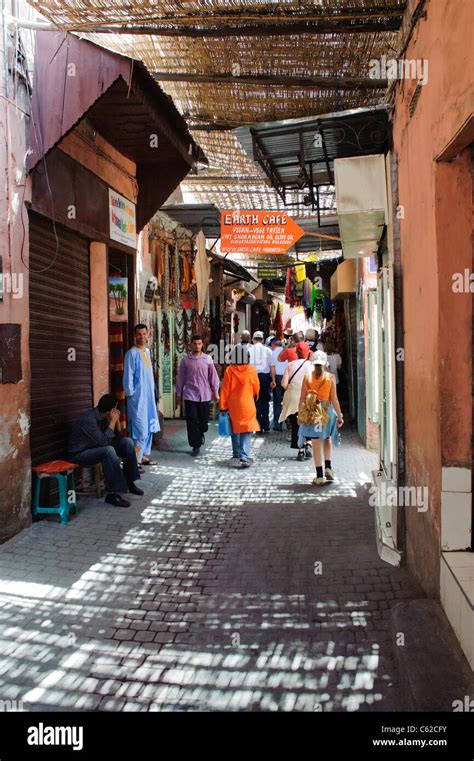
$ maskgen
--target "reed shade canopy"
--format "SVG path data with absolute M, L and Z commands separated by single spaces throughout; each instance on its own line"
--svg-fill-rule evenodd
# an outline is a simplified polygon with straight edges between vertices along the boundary
M 257 167 L 245 155 L 229 130 L 240 126 L 327 113 L 384 103 L 387 83 L 370 78 L 370 60 L 395 55 L 406 0 L 205 0 L 184 2 L 127 0 L 30 0 L 30 4 L 44 17 L 61 29 L 76 32 L 109 49 L 141 60 L 173 99 L 209 160 L 209 170 L 204 171 L 205 185 L 193 179 L 184 185 L 185 191 L 190 184 L 202 203 L 216 203 L 222 208 L 234 206 L 235 192 L 242 191 L 238 204 L 239 208 L 280 207 L 278 198 Z

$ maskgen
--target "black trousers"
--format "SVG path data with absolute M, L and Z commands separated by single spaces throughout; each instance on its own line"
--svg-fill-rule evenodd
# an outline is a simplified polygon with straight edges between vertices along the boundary
M 199 448 L 202 444 L 202 437 L 208 430 L 208 426 L 210 415 L 210 402 L 201 402 L 185 400 L 185 414 L 187 429 L 188 441 L 191 448 Z
M 126 492 L 133 483 L 140 478 L 133 440 L 127 437 L 115 436 L 108 446 L 98 447 L 85 450 L 71 458 L 73 462 L 83 466 L 89 466 L 101 463 L 103 468 L 106 493 L 117 493 Z M 120 458 L 123 463 L 123 471 L 120 465 Z
M 258 373 L 258 376 L 260 384 L 260 389 L 256 404 L 257 419 L 262 430 L 270 430 L 269 407 L 271 396 L 271 391 L 270 386 L 272 378 L 270 373 Z
M 298 439 L 299 425 L 297 420 L 298 416 L 298 412 L 288 416 L 288 419 L 291 424 L 291 448 L 295 449 L 299 449 L 298 444 Z

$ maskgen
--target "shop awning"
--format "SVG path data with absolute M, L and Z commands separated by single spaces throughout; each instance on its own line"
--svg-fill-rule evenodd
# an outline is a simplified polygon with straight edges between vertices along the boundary
M 336 213 L 334 182 L 334 159 L 385 153 L 389 147 L 389 123 L 386 108 L 374 107 L 357 109 L 313 117 L 258 124 L 239 128 L 234 131 L 241 145 L 251 158 L 258 163 L 289 210 L 306 208 L 317 212 L 319 227 L 325 223 L 324 215 Z
M 173 103 L 141 63 L 112 52 L 73 35 L 50 32 L 38 32 L 35 77 L 32 101 L 32 117 L 30 125 L 30 144 L 32 151 L 27 169 L 32 170 L 84 117 L 117 150 L 136 164 L 139 189 L 137 204 L 137 228 L 141 229 L 184 177 L 199 163 L 206 163 L 206 158 L 190 134 L 185 122 Z
M 227 258 L 211 252 L 208 252 L 208 256 L 212 258 L 214 262 L 220 263 L 224 269 L 224 273 L 238 278 L 246 282 L 250 282 L 251 280 L 258 282 L 247 269 L 235 262 Z

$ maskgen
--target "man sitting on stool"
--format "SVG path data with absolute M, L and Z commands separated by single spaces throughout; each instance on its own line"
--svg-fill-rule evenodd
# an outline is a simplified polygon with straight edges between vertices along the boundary
M 69 442 L 69 459 L 73 462 L 85 467 L 102 463 L 106 491 L 105 502 L 118 507 L 129 507 L 131 503 L 121 497 L 119 493 L 128 492 L 134 495 L 141 496 L 145 493 L 133 483 L 140 478 L 134 444 L 132 439 L 121 436 L 120 413 L 117 407 L 118 401 L 111 393 L 100 397 L 97 407 L 83 413 L 73 425 Z M 123 471 L 120 465 L 120 457 L 123 462 Z

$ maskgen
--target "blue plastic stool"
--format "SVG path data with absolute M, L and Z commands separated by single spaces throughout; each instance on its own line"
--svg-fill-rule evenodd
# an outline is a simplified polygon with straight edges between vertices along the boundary
M 34 517 L 40 514 L 60 514 L 60 524 L 67 524 L 70 510 L 76 510 L 76 497 L 74 471 L 78 466 L 67 461 L 51 461 L 35 467 L 33 469 L 35 476 L 32 513 Z M 41 481 L 47 478 L 56 478 L 58 483 L 59 499 L 59 504 L 51 507 L 43 507 L 39 505 Z M 72 499 L 68 500 L 68 481 L 69 475 L 71 478 L 71 487 Z

